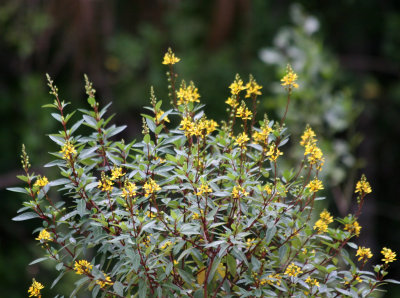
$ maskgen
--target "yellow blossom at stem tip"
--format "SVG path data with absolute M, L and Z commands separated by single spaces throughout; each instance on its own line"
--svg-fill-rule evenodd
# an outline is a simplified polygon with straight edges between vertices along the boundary
M 75 261 L 74 266 L 74 271 L 77 273 L 75 274 L 81 275 L 86 274 L 90 274 L 93 267 L 88 261 L 84 260 L 78 260 L 80 261 Z
M 290 276 L 296 277 L 299 274 L 303 273 L 303 271 L 301 271 L 301 268 L 293 263 L 291 263 L 286 269 L 284 274 Z
M 42 229 L 37 238 L 34 239 L 40 241 L 42 240 L 45 241 L 51 241 L 52 239 L 52 238 L 49 232 L 45 229 Z
M 366 262 L 368 258 L 369 259 L 372 258 L 373 254 L 371 252 L 370 248 L 363 247 L 359 247 L 357 251 L 356 256 L 359 256 L 358 261 L 364 260 L 362 261 Z
M 29 298 L 30 297 L 41 297 L 41 293 L 39 292 L 45 287 L 39 282 L 37 282 L 33 277 L 32 284 L 28 290 L 28 294 L 30 294 Z
M 174 53 L 173 53 L 171 48 L 168 48 L 168 51 L 165 53 L 162 64 L 167 65 L 172 65 L 180 61 L 180 58 L 176 57 Z
M 44 176 L 42 177 L 39 175 L 36 181 L 33 186 L 36 187 L 43 187 L 47 185 L 49 183 L 47 177 Z
M 360 180 L 360 181 L 357 182 L 356 186 L 355 193 L 360 193 L 360 195 L 367 194 L 372 192 L 372 190 L 369 183 L 366 179 L 365 175 L 363 174 Z
M 293 88 L 298 88 L 299 86 L 296 82 L 298 78 L 297 74 L 293 72 L 293 70 L 292 68 L 288 63 L 286 71 L 286 75 L 281 79 L 281 85 L 286 88 L 290 93 L 292 89 Z
M 381 260 L 387 264 L 396 260 L 396 253 L 391 250 L 391 249 L 384 247 L 381 252 L 383 254 L 384 258 Z

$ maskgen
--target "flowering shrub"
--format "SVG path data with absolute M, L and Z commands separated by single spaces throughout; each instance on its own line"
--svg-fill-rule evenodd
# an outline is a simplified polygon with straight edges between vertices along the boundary
M 53 104 L 45 105 L 57 112 L 51 114 L 61 125 L 61 131 L 49 136 L 61 149 L 51 154 L 55 159 L 45 166 L 58 168 L 60 178 L 53 180 L 30 172 L 29 158 L 23 146 L 22 163 L 25 175 L 19 176 L 28 186 L 11 190 L 28 194 L 29 198 L 13 220 L 43 219 L 43 226 L 35 230 L 37 238 L 44 250 L 44 256 L 31 263 L 51 259 L 60 273 L 51 288 L 69 271 L 80 276 L 72 297 L 84 286 L 95 296 L 118 297 L 173 297 L 286 296 L 307 297 L 368 296 L 386 282 L 397 282 L 385 279 L 390 263 L 396 260 L 396 253 L 387 248 L 382 249 L 382 263 L 374 266 L 372 272 L 365 270 L 372 255 L 370 248 L 360 247 L 349 241 L 360 234 L 361 227 L 358 222 L 365 199 L 371 188 L 364 175 L 356 186 L 358 209 L 356 213 L 335 220 L 327 210 L 322 211 L 316 221 L 311 218 L 315 206 L 321 198 L 316 195 L 324 187 L 318 177 L 325 160 L 312 127 L 306 127 L 299 144 L 304 147 L 304 157 L 297 169 L 281 172 L 278 166 L 284 154 L 283 146 L 288 140 L 288 131 L 284 123 L 292 92 L 298 87 L 297 76 L 289 65 L 282 82 L 288 96 L 285 116 L 278 122 L 270 120 L 265 115 L 262 121 L 256 121 L 257 100 L 262 88 L 251 75 L 246 85 L 238 75 L 230 86 L 231 95 L 226 102 L 230 107 L 228 121 L 219 123 L 206 117 L 194 82 L 178 84 L 173 65 L 181 60 L 170 50 L 165 55 L 163 63 L 169 67 L 168 76 L 172 108 L 164 111 L 152 88 L 150 113 L 143 118 L 143 141 L 127 143 L 111 139 L 125 128 L 109 124 L 112 117 L 105 118 L 108 106 L 100 109 L 91 82 L 85 77 L 90 110 L 80 110 L 81 118 L 71 123 L 74 113 L 66 114 L 67 103 L 59 99 L 58 90 L 48 76 L 48 84 L 55 99 Z M 31 297 L 40 297 L 44 286 L 34 279 L 28 291 Z M 50 187 L 57 188 L 63 199 L 55 203 L 49 195 Z M 94 131 L 87 136 L 76 134 L 83 124 Z M 180 122 L 177 127 L 168 124 L 174 120 Z

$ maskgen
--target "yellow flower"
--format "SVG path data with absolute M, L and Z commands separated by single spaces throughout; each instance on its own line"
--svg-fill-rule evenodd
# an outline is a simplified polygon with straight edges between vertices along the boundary
M 115 167 L 115 168 L 111 170 L 111 176 L 110 180 L 113 180 L 111 181 L 118 179 L 120 177 L 124 176 L 125 174 L 126 173 L 122 173 L 122 168 L 120 167 Z
M 37 180 L 36 181 L 33 186 L 36 187 L 43 187 L 47 185 L 49 183 L 47 178 L 44 176 L 42 177 L 39 175 Z
M 245 88 L 247 87 L 243 86 L 243 82 L 238 74 L 237 73 L 234 81 L 229 87 L 231 90 L 231 94 L 234 95 L 238 95 L 242 90 L 247 89 Z
M 252 115 L 252 113 L 248 108 L 243 105 L 242 105 L 237 109 L 236 113 L 236 117 L 241 118 L 244 120 L 250 120 Z
M 268 196 L 269 195 L 272 193 L 272 189 L 269 184 L 266 184 L 263 189 L 263 190 L 267 192 Z
M 238 185 L 239 186 L 234 186 L 232 192 L 232 194 L 233 198 L 237 199 L 241 196 L 248 196 L 249 193 L 246 191 L 245 190 L 242 186 Z
M 316 141 L 315 136 L 316 138 L 316 135 L 314 131 L 313 131 L 309 125 L 307 125 L 305 130 L 302 136 L 301 137 L 300 145 L 303 146 L 304 146 L 310 143 L 315 143 Z
M 309 276 L 305 281 L 307 283 L 311 286 L 314 286 L 319 287 L 319 281 L 318 283 L 317 279 L 313 279 Z
M 280 286 L 282 277 L 281 275 L 277 273 L 278 274 L 271 274 L 267 276 L 267 279 L 262 279 L 260 282 L 261 285 L 265 284 L 265 282 L 269 284 L 270 285 L 274 285 L 274 281 L 276 285 L 276 286 Z
M 101 175 L 101 179 L 98 183 L 98 188 L 102 189 L 100 190 L 102 191 L 111 192 L 113 188 L 113 183 L 110 179 L 105 176 L 104 172 L 102 172 Z
M 370 248 L 360 247 L 359 247 L 357 251 L 356 256 L 359 256 L 358 261 L 364 260 L 365 263 L 368 259 L 372 258 L 373 254 L 371 252 Z
M 268 144 L 268 138 L 271 132 L 273 131 L 271 127 L 268 126 L 268 123 L 266 123 L 261 129 L 261 131 L 255 131 L 252 136 L 253 139 L 255 143 L 264 144 Z
M 239 104 L 236 99 L 235 97 L 230 97 L 224 102 L 233 108 L 237 107 Z
M 357 182 L 356 187 L 355 193 L 360 193 L 361 195 L 371 193 L 372 191 L 372 190 L 369 183 L 366 179 L 365 175 L 363 174 L 360 181 Z
M 299 86 L 296 82 L 296 81 L 298 78 L 297 74 L 293 72 L 293 70 L 290 65 L 287 65 L 286 74 L 281 80 L 281 85 L 285 87 L 290 93 L 293 87 L 294 88 L 298 88 Z
M 52 239 L 52 238 L 49 232 L 45 229 L 42 229 L 37 238 L 34 239 L 39 241 L 43 240 L 44 242 L 47 241 L 51 241 Z
M 247 92 L 245 97 L 248 98 L 252 96 L 255 96 L 263 94 L 258 90 L 262 89 L 262 86 L 258 85 L 256 81 L 254 79 L 252 75 L 250 75 L 250 79 L 248 83 L 247 83 L 245 87 L 246 87 L 246 92 Z
M 111 280 L 111 279 L 108 275 L 103 272 L 104 278 L 105 279 L 97 280 L 96 279 L 96 284 L 100 285 L 100 288 L 105 288 L 106 286 L 110 286 L 114 284 Z
M 241 147 L 242 148 L 244 148 L 247 141 L 248 142 L 250 140 L 248 136 L 244 131 L 243 133 L 238 136 L 235 140 L 235 144 Z
M 145 191 L 145 196 L 149 196 L 151 194 L 155 193 L 157 191 L 161 190 L 161 188 L 153 179 L 149 178 L 147 182 L 144 184 L 143 188 Z
M 76 151 L 74 147 L 69 140 L 63 146 L 61 149 L 60 153 L 64 154 L 63 155 L 63 159 L 68 160 L 72 160 L 74 156 L 76 153 Z
M 146 211 L 145 215 L 150 218 L 155 218 L 156 216 L 156 214 L 154 212 Z
M 160 246 L 160 249 L 163 250 L 167 248 L 172 245 L 172 242 L 171 241 L 168 241 L 164 242 L 164 244 Z
M 333 222 L 333 218 L 327 210 L 326 209 L 324 210 L 320 213 L 320 218 L 326 222 L 328 224 L 332 223 Z
M 187 104 L 190 102 L 200 102 L 199 97 L 200 99 L 200 96 L 198 92 L 198 88 L 196 88 L 193 82 L 190 82 L 190 85 L 186 86 L 186 83 L 183 81 L 181 85 L 179 90 L 177 91 L 178 105 Z
M 174 53 L 172 51 L 169 47 L 167 53 L 165 53 L 164 58 L 162 64 L 167 65 L 172 65 L 180 61 L 180 58 L 176 57 Z
M 256 238 L 249 238 L 248 240 L 247 238 L 246 245 L 247 249 L 249 249 L 256 244 L 255 241 L 256 243 Z
M 90 274 L 93 267 L 88 261 L 84 260 L 78 260 L 80 261 L 75 261 L 74 265 L 74 269 L 76 273 L 76 274 L 81 275 L 86 274 Z
M 207 185 L 209 184 L 202 183 L 199 190 L 197 191 L 196 195 L 200 196 L 205 193 L 211 193 L 212 191 L 212 189 Z
M 282 153 L 276 146 L 275 143 L 271 143 L 269 150 L 266 155 L 267 155 L 269 160 L 273 162 L 276 162 L 277 158 L 281 155 L 283 155 L 283 151 Z
M 290 276 L 296 277 L 299 274 L 303 273 L 303 271 L 301 271 L 301 268 L 293 263 L 291 263 L 286 269 L 284 274 Z
M 137 188 L 135 183 L 127 182 L 126 181 L 122 190 L 122 197 L 125 198 L 129 197 L 131 198 L 136 195 L 136 192 Z
M 160 123 L 160 120 L 161 118 L 165 112 L 163 110 L 159 110 L 156 114 L 155 121 L 156 119 L 156 123 Z M 162 120 L 168 122 L 170 122 L 169 118 L 167 117 L 169 116 L 165 116 Z
M 28 290 L 28 294 L 30 294 L 29 298 L 30 297 L 41 297 L 41 293 L 39 292 L 45 287 L 39 282 L 37 282 L 33 277 L 32 284 Z
M 360 235 L 360 231 L 362 227 L 361 227 L 357 221 L 352 222 L 354 223 L 349 224 L 345 224 L 344 230 L 350 232 L 351 235 L 353 235 L 353 234 L 358 237 Z
M 200 214 L 197 213 L 193 213 L 192 218 L 194 220 L 200 219 Z
M 323 153 L 319 147 L 317 147 L 315 143 L 310 142 L 306 144 L 305 148 L 305 152 L 304 154 L 305 156 L 309 155 L 308 158 L 308 160 L 311 165 L 316 164 L 320 164 L 321 167 L 324 163 Z
M 391 249 L 384 247 L 381 252 L 383 255 L 385 257 L 381 260 L 386 264 L 392 262 L 396 260 L 396 253 L 391 250 Z
M 318 191 L 319 190 L 320 190 L 324 189 L 321 181 L 316 178 L 310 182 L 306 187 L 310 189 L 310 191 L 314 193 Z
M 320 213 L 320 219 L 318 220 L 317 221 L 314 226 L 314 229 L 318 231 L 319 234 L 326 232 L 328 229 L 328 225 L 333 222 L 333 218 L 328 211 L 325 210 Z

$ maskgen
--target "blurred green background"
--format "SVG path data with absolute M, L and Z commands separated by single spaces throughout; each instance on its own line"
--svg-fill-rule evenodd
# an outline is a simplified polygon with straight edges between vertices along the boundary
M 214 0 L 192 1 L 174 0 L 98 1 L 82 0 L 15 0 L 0 2 L 0 120 L 1 124 L 0 187 L 3 214 L 0 218 L 0 287 L 2 297 L 25 297 L 33 276 L 45 284 L 44 297 L 68 293 L 74 278 L 68 275 L 56 289 L 50 290 L 49 286 L 56 275 L 51 263 L 27 266 L 29 262 L 40 256 L 42 251 L 35 241 L 32 232 L 41 222 L 11 222 L 24 198 L 4 189 L 19 184 L 15 176 L 19 173 L 21 144 L 25 143 L 35 172 L 54 178 L 49 170 L 42 167 L 49 159 L 47 152 L 56 150 L 45 135 L 60 129 L 42 105 L 51 101 L 45 81 L 45 72 L 53 77 L 63 99 L 71 102 L 74 108 L 85 106 L 83 74 L 87 73 L 94 83 L 100 102 L 104 104 L 113 101 L 112 112 L 118 113 L 117 124 L 128 124 L 128 129 L 122 136 L 129 141 L 140 133 L 142 106 L 148 104 L 150 86 L 154 84 L 157 97 L 164 100 L 164 108 L 168 106 L 165 67 L 161 63 L 164 52 L 170 45 L 182 61 L 176 66 L 181 78 L 195 81 L 209 117 L 220 120 L 224 118 L 229 85 L 237 72 L 246 81 L 250 72 L 263 87 L 258 114 L 260 118 L 265 111 L 271 119 L 280 119 L 286 103 L 285 95 L 279 84 L 287 63 L 291 63 L 299 78 L 300 89 L 295 94 L 286 120 L 293 137 L 285 152 L 287 166 L 291 165 L 301 153 L 297 147 L 299 136 L 308 122 L 315 129 L 327 159 L 323 175 L 327 200 L 324 204 L 340 217 L 354 210 L 353 187 L 363 171 L 373 186 L 373 195 L 368 198 L 360 222 L 363 227 L 358 243 L 372 248 L 378 262 L 381 247 L 388 246 L 400 254 L 400 191 L 398 185 L 400 162 L 400 33 L 400 2 L 395 0 L 282 1 L 260 0 Z M 389 278 L 400 279 L 400 261 L 391 267 Z M 400 297 L 400 287 L 390 287 L 384 297 Z

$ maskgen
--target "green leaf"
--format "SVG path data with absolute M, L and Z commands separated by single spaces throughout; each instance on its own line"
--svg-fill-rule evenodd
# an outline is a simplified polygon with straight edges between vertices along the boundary
M 145 144 L 149 144 L 151 139 L 149 134 L 146 134 L 143 139 L 143 141 Z
M 41 257 L 43 258 L 39 258 L 29 263 L 29 265 L 31 265 L 44 261 L 49 259 L 46 257 Z
M 29 193 L 25 188 L 17 187 L 10 187 L 12 188 L 7 188 L 8 191 L 16 192 L 25 194 L 29 194 Z
M 113 286 L 113 288 L 116 293 L 117 294 L 121 296 L 124 296 L 123 291 L 124 293 L 124 287 L 122 283 L 118 281 L 116 281 Z
M 236 276 L 236 266 L 237 268 L 236 259 L 230 254 L 228 254 L 226 258 L 227 262 L 228 268 L 229 271 L 232 276 Z
M 24 213 L 13 218 L 11 219 L 14 221 L 23 221 L 28 220 L 34 218 L 38 218 L 39 216 L 39 215 L 33 212 L 28 212 Z
M 96 98 L 91 97 L 90 96 L 87 100 L 90 106 L 94 106 L 96 102 L 95 99 Z
M 208 276 L 207 282 L 210 283 L 213 279 L 216 271 L 221 261 L 221 258 L 215 258 L 212 265 L 211 269 Z
M 51 289 L 56 285 L 66 272 L 64 271 L 62 272 L 61 272 L 58 276 L 53 282 L 50 288 Z

